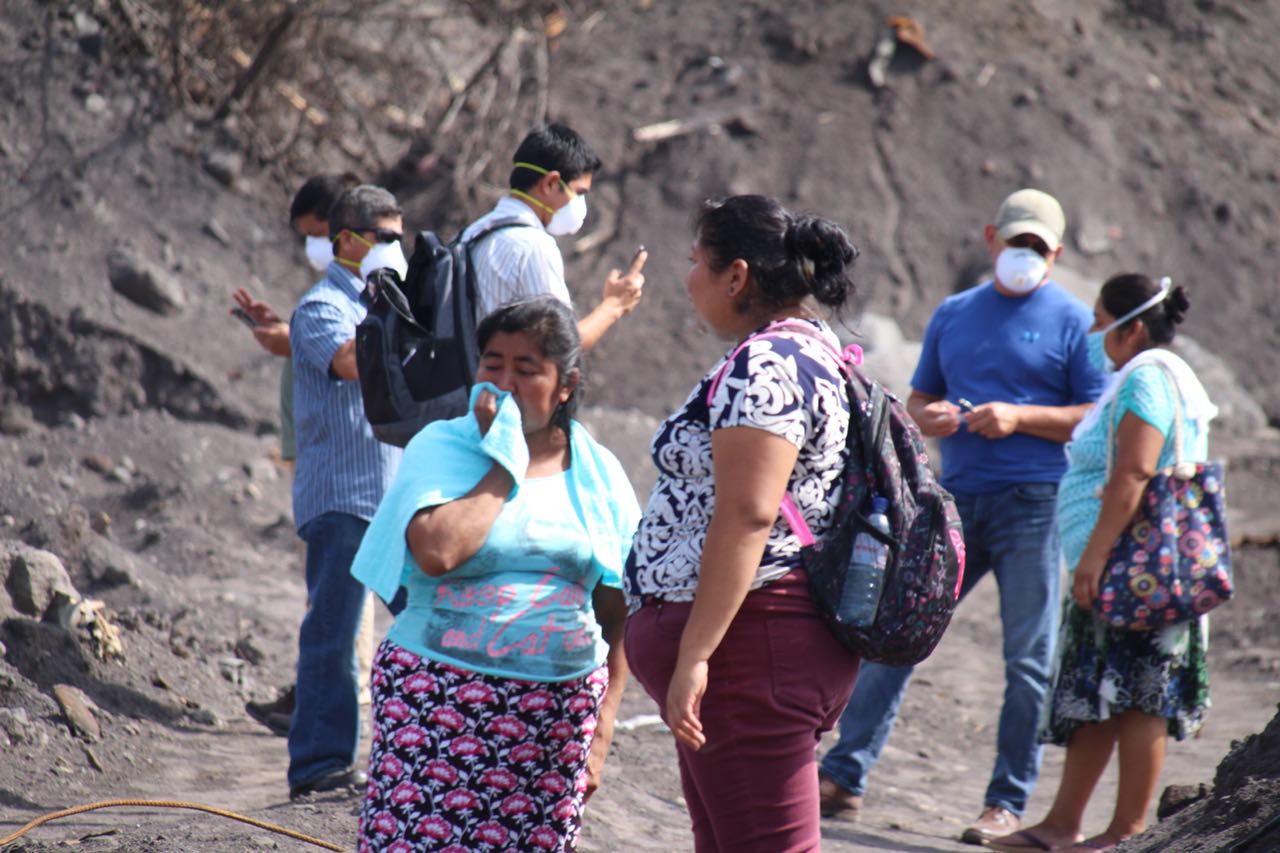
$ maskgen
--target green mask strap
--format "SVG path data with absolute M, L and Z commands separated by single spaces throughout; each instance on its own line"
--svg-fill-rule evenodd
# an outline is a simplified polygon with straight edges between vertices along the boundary
M 523 200 L 530 204 L 539 208 L 551 215 L 556 214 L 556 209 L 551 207 L 522 191 L 511 188 L 508 193 Z M 549 169 L 527 162 L 515 162 L 514 167 L 519 168 L 526 168 L 543 175 L 549 174 Z M 577 194 L 561 179 L 559 182 L 571 198 Z
M 363 244 L 370 249 L 374 248 L 374 244 L 366 240 L 357 233 L 349 228 L 344 228 L 344 230 L 359 242 Z M 359 269 L 360 263 L 341 258 L 335 255 L 335 259 L 341 264 L 351 269 Z

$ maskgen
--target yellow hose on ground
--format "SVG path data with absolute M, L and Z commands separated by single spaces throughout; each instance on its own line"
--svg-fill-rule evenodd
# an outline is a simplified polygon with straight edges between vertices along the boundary
M 196 810 L 235 820 L 309 844 L 340 853 L 346 853 L 345 848 L 289 829 L 232 812 L 201 804 L 179 801 L 138 799 L 112 799 L 87 804 L 47 814 L 33 820 L 16 831 L 0 839 L 0 848 L 21 837 L 31 830 L 48 822 L 102 808 L 125 806 L 180 808 Z

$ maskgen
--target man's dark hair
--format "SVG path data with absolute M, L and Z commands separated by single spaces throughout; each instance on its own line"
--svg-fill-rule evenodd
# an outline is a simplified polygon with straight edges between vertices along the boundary
M 531 163 L 548 171 L 558 171 L 566 184 L 584 174 L 594 173 L 602 167 L 602 162 L 596 154 L 576 132 L 563 124 L 554 123 L 529 133 L 517 149 L 513 158 L 514 163 Z M 526 191 L 545 175 L 541 172 L 516 165 L 510 175 L 509 186 L 517 190 Z
M 294 196 L 290 208 L 290 222 L 294 223 L 301 217 L 308 214 L 323 222 L 328 220 L 330 209 L 339 196 L 346 190 L 359 185 L 359 180 L 353 173 L 348 172 L 340 174 L 324 174 L 311 177 L 301 186 Z
M 387 190 L 381 187 L 370 185 L 361 185 L 346 190 L 338 197 L 329 211 L 328 221 L 330 238 L 335 240 L 344 229 L 358 230 L 371 228 L 378 219 L 402 216 L 402 211 L 393 195 Z

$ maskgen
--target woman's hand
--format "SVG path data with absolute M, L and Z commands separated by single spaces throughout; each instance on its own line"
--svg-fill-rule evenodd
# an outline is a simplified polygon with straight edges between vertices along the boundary
M 479 427 L 479 432 L 482 437 L 486 435 L 496 417 L 498 408 L 497 397 L 493 392 L 485 390 L 478 395 L 474 409 L 474 413 Z
M 1106 561 L 1090 557 L 1086 552 L 1075 570 L 1072 587 L 1072 596 L 1077 606 L 1086 611 L 1091 611 L 1093 602 L 1099 596 L 1100 581 Z
M 677 739 L 695 752 L 705 744 L 706 738 L 699 716 L 701 700 L 707 688 L 708 674 L 708 663 L 703 659 L 688 664 L 678 661 L 669 686 L 666 703 L 666 722 Z
M 603 769 L 612 739 L 613 731 L 613 720 L 606 721 L 600 720 L 598 724 L 590 746 L 586 762 L 587 776 L 584 802 L 588 801 L 597 789 L 601 786 L 603 778 Z

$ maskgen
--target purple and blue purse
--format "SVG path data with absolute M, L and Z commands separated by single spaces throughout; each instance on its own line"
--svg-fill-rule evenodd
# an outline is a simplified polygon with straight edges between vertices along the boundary
M 1229 599 L 1233 593 L 1230 542 L 1228 534 L 1223 462 L 1217 460 L 1195 463 L 1182 461 L 1182 412 L 1180 392 L 1173 381 L 1175 406 L 1175 464 L 1159 472 L 1149 481 L 1132 521 L 1113 546 L 1100 580 L 1099 597 L 1092 603 L 1095 616 L 1110 627 L 1147 632 L 1196 618 Z M 1115 423 L 1109 422 L 1107 471 L 1110 478 Z

